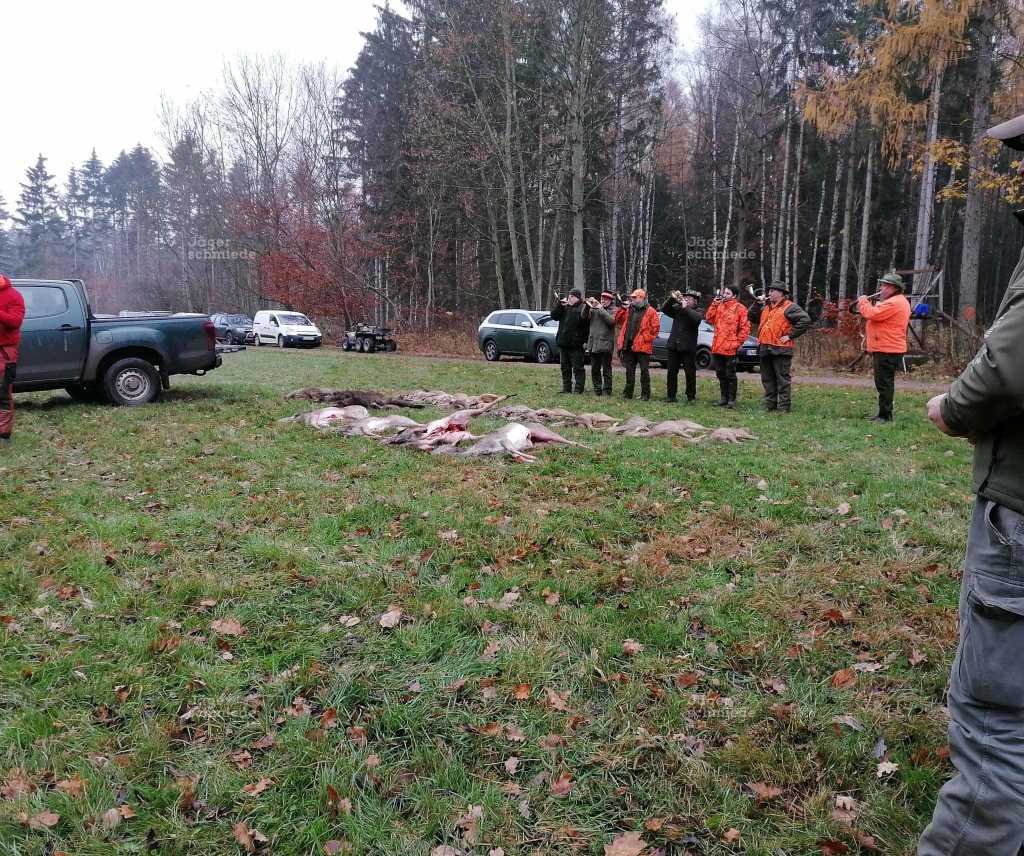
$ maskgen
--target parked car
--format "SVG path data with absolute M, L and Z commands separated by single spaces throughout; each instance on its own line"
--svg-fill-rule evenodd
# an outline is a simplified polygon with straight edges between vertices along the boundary
M 90 309 L 87 292 L 81 280 L 13 280 L 14 287 L 23 295 L 26 304 L 15 391 L 65 389 L 75 400 L 106 400 L 118 405 L 142 405 L 156 400 L 175 374 L 201 375 L 222 365 L 217 353 L 215 327 L 208 316 L 197 314 L 156 315 L 123 317 L 94 315 Z
M 543 364 L 559 360 L 559 352 L 555 339 L 559 324 L 547 312 L 516 309 L 495 311 L 485 318 L 478 328 L 478 346 L 488 361 L 497 361 L 503 356 L 521 356 Z
M 353 329 L 343 332 L 339 344 L 343 350 L 370 353 L 381 351 L 394 352 L 398 350 L 398 344 L 390 328 L 360 323 L 356 323 Z
M 714 333 L 714 327 L 706 321 L 702 321 L 698 331 L 696 364 L 699 369 L 707 369 L 711 367 L 712 359 L 711 349 Z M 659 312 L 660 324 L 660 331 L 653 345 L 652 360 L 667 368 L 668 358 L 668 341 L 673 319 Z M 739 357 L 737 367 L 740 370 L 756 371 L 759 367 L 758 340 L 751 335 L 741 347 L 737 355 Z
M 218 340 L 231 344 L 247 344 L 255 341 L 255 336 L 253 328 L 253 320 L 245 315 L 236 314 L 216 313 L 210 317 L 215 326 Z
M 322 343 L 323 337 L 321 331 L 305 315 L 295 312 L 278 310 L 256 312 L 253 323 L 255 345 L 275 344 L 281 348 L 296 346 L 301 347 L 319 347 Z

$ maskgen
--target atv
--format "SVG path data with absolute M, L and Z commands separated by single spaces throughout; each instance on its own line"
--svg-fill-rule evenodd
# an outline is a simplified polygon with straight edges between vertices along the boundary
M 342 336 L 339 344 L 344 351 L 360 351 L 364 353 L 372 353 L 376 351 L 386 351 L 395 352 L 398 348 L 397 342 L 393 336 L 390 328 L 357 323 L 352 330 L 346 331 Z

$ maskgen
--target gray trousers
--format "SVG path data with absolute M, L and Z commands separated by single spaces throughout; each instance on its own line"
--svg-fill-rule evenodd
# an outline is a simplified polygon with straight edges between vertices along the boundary
M 959 606 L 960 640 L 953 666 L 948 694 L 950 759 L 958 772 L 941 788 L 932 820 L 918 843 L 918 856 L 1018 856 L 1024 846 L 1024 516 L 983 497 L 977 497 L 970 530 Z

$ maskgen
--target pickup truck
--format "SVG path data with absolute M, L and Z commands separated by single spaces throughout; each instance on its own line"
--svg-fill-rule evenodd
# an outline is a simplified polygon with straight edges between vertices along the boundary
M 173 374 L 201 375 L 220 366 L 222 358 L 216 353 L 215 328 L 209 317 L 197 314 L 154 315 L 137 317 L 92 315 L 85 285 L 79 280 L 12 280 L 25 300 L 26 307 L 14 391 L 65 389 L 74 399 L 84 401 L 106 400 L 116 405 L 130 406 L 155 402 Z

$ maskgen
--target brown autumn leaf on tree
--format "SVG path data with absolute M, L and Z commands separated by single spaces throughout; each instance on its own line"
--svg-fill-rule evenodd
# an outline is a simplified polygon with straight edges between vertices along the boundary
M 243 636 L 247 634 L 247 629 L 237 620 L 229 617 L 215 620 L 211 622 L 210 629 L 215 633 L 221 636 Z
M 642 838 L 641 834 L 637 832 L 628 832 L 620 835 L 604 846 L 604 856 L 640 856 L 646 849 L 646 844 Z

